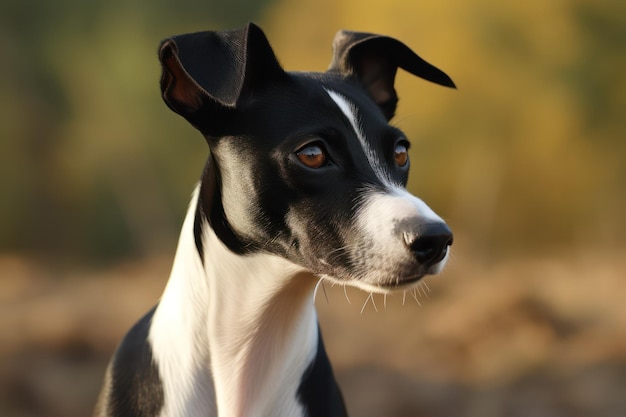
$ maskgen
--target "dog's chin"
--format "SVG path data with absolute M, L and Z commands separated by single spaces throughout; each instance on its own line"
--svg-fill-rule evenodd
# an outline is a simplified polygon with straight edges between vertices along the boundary
M 388 273 L 379 273 L 371 272 L 363 276 L 355 276 L 351 274 L 346 275 L 342 273 L 336 274 L 323 274 L 322 278 L 334 284 L 349 286 L 371 293 L 389 294 L 411 290 L 419 285 L 420 281 L 426 276 L 438 275 L 443 269 L 447 260 L 448 255 L 438 263 L 427 268 L 418 267 L 406 272 L 406 270 L 390 274 Z
M 410 290 L 419 285 L 419 283 L 425 275 L 421 274 L 417 274 L 409 277 L 398 278 L 391 280 L 379 280 L 372 282 L 373 281 L 354 280 L 346 284 L 367 292 L 383 294 L 390 294 Z
M 413 288 L 415 286 L 424 278 L 425 274 L 415 274 L 415 275 L 395 280 L 391 282 L 382 282 L 374 285 L 386 292 L 391 292 L 405 290 Z

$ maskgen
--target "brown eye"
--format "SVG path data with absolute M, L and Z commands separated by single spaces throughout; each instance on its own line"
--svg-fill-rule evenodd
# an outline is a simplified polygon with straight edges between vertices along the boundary
M 409 159 L 408 154 L 408 148 L 406 144 L 402 143 L 398 143 L 395 148 L 394 151 L 394 158 L 395 162 L 399 167 L 403 167 L 407 164 Z
M 316 145 L 309 145 L 296 152 L 296 156 L 301 163 L 310 168 L 316 169 L 326 165 L 327 157 L 324 151 L 320 146 Z

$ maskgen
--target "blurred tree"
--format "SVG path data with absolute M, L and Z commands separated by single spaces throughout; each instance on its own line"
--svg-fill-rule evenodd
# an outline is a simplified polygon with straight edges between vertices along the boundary
M 186 177 L 188 185 L 199 176 L 206 150 L 200 138 L 178 143 L 170 138 L 183 135 L 194 136 L 190 128 L 170 114 L 160 100 L 158 89 L 159 67 L 155 57 L 159 39 L 175 33 L 238 26 L 257 17 L 270 0 L 199 1 L 173 2 L 168 0 L 123 2 L 62 0 L 52 3 L 41 0 L 9 1 L 0 3 L 0 50 L 3 54 L 0 69 L 0 150 L 0 251 L 20 251 L 52 257 L 67 256 L 71 259 L 107 260 L 135 253 L 150 253 L 160 248 L 161 242 L 173 240 L 190 190 L 181 191 L 178 180 Z
M 240 26 L 248 20 L 261 19 L 278 56 L 288 70 L 324 70 L 330 59 L 331 38 L 339 28 L 385 33 L 403 40 L 422 56 L 447 71 L 459 86 L 459 91 L 447 91 L 399 72 L 397 83 L 401 101 L 395 121 L 413 140 L 410 188 L 449 220 L 455 230 L 467 233 L 476 246 L 491 250 L 540 250 L 557 245 L 626 243 L 626 207 L 625 120 L 622 114 L 626 104 L 626 3 L 614 0 L 495 3 L 486 0 L 439 2 L 387 1 L 368 7 L 356 7 L 355 0 L 275 1 L 238 0 L 229 2 L 191 0 L 184 2 L 135 0 L 131 2 L 11 0 L 0 3 L 0 236 L 0 250 L 84 260 L 112 260 L 133 254 L 148 254 L 172 248 L 193 181 L 198 178 L 208 150 L 200 137 L 188 124 L 168 110 L 159 99 L 156 48 L 160 39 L 175 33 Z

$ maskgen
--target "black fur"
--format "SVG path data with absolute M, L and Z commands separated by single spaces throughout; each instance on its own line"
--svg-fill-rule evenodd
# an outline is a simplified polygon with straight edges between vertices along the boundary
M 156 306 L 132 327 L 116 351 L 105 378 L 105 387 L 95 411 L 94 416 L 139 417 L 158 417 L 163 404 L 163 391 L 157 367 L 153 362 L 152 351 L 147 339 L 152 317 L 156 308 Z
M 343 417 L 347 416 L 346 410 L 341 392 L 335 380 L 332 368 L 326 353 L 323 342 L 321 333 L 318 328 L 319 337 L 318 340 L 317 355 L 303 376 L 298 391 L 299 400 L 305 408 L 307 417 Z
M 364 189 L 384 189 L 387 180 L 399 185 L 407 184 L 409 163 L 399 167 L 393 160 L 395 145 L 407 142 L 402 132 L 388 124 L 395 111 L 397 96 L 393 85 L 397 67 L 444 86 L 455 87 L 450 78 L 395 39 L 373 34 L 341 31 L 334 41 L 335 52 L 330 68 L 326 73 L 291 73 L 282 69 L 262 31 L 256 25 L 250 24 L 240 30 L 221 32 L 203 32 L 172 37 L 161 43 L 159 55 L 163 69 L 161 84 L 163 99 L 172 110 L 184 117 L 205 136 L 211 150 L 202 176 L 193 228 L 196 249 L 204 263 L 203 228 L 209 227 L 232 252 L 241 256 L 260 251 L 280 256 L 313 272 L 347 280 L 353 278 L 356 263 L 352 254 L 339 250 L 358 238 L 349 226 L 356 216 Z M 102 417 L 157 417 L 164 403 L 163 388 L 148 339 L 154 308 L 132 328 L 119 347 L 107 371 L 104 388 L 95 415 Z M 346 411 L 320 335 L 315 358 L 302 377 L 297 394 L 309 417 L 345 417 Z M 358 110 L 358 121 L 372 151 L 381 157 L 388 178 L 383 180 L 370 164 L 353 126 L 328 94 L 329 90 L 346 97 Z M 298 163 L 297 150 L 312 144 L 324 149 L 329 162 L 317 170 Z M 428 254 L 415 242 L 406 242 L 413 248 Z

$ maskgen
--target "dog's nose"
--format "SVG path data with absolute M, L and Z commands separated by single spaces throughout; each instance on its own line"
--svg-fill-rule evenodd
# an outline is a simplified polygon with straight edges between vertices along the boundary
M 405 231 L 403 235 L 405 245 L 413 254 L 419 263 L 426 267 L 430 267 L 441 261 L 446 255 L 449 247 L 453 242 L 453 236 L 451 231 L 445 223 L 441 222 L 430 222 L 421 224 L 409 232 Z

